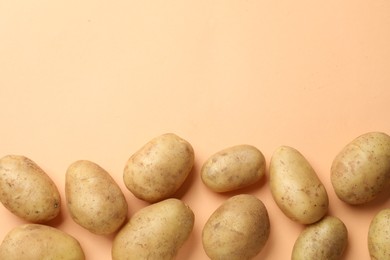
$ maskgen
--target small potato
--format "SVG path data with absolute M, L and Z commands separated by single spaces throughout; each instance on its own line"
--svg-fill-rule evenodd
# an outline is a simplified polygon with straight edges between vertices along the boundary
M 304 156 L 293 148 L 286 146 L 280 146 L 274 153 L 271 159 L 270 166 L 270 187 L 272 195 L 276 203 L 285 215 L 295 221 L 304 224 L 310 224 L 319 220 L 327 213 L 328 207 L 328 196 L 325 188 L 319 179 L 314 170 Z
M 194 164 L 194 152 L 192 146 L 186 141 L 174 134 L 168 133 L 155 138 L 145 145 L 130 157 L 125 167 L 123 177 L 126 187 L 138 198 L 152 203 L 169 198 L 179 189 L 189 174 Z
M 294 245 L 291 260 L 337 260 L 341 258 L 348 242 L 348 232 L 346 227 L 342 221 L 335 217 L 327 216 L 318 222 L 310 225 L 305 228 L 299 236 Z
M 216 192 L 224 192 L 236 190 L 253 184 L 261 179 L 265 174 L 265 159 L 263 155 L 256 147 L 249 145 L 239 145 L 225 149 L 211 156 L 203 165 L 201 172 L 201 177 L 204 184 L 212 190 Z
M 242 194 L 231 197 L 220 206 L 210 217 L 203 228 L 202 237 L 203 247 L 206 253 L 212 260 L 216 259 L 243 260 L 250 259 L 257 255 L 264 247 L 268 239 L 270 231 L 270 224 L 267 210 L 263 203 L 253 195 Z
M 105 170 L 95 163 L 85 160 L 79 160 L 70 165 L 66 173 L 65 191 L 67 204 L 70 214 L 74 221 L 91 232 L 99 235 L 110 234 L 118 230 L 124 222 L 127 216 L 128 206 L 122 191 L 114 180 Z
M 331 167 L 331 181 L 335 192 L 340 200 L 353 205 L 363 204 L 373 200 L 381 193 L 390 182 L 390 136 L 384 133 L 376 132 L 369 132 L 358 137 L 344 147 L 334 160 Z
M 193 229 L 194 221 L 194 215 L 191 209 L 180 200 L 172 198 L 147 206 L 136 212 L 127 224 L 122 228 L 113 241 L 112 256 L 112 260 L 127 260 L 152 259 L 167 260 L 174 259 L 180 248 L 188 238 Z
M 390 260 L 390 208 L 382 210 L 376 214 L 371 222 L 369 227 L 368 238 L 368 246 L 370 255 L 372 260 Z
M 28 158 L 18 155 L 8 155 L 0 159 L 0 200 L 6 208 L 19 217 L 27 221 L 35 223 L 44 223 L 55 218 L 60 213 L 61 200 L 59 192 L 56 186 L 49 176 L 34 162 Z
M 53 259 L 72 260 L 84 260 L 85 258 L 84 253 L 78 241 L 73 237 L 55 228 L 49 226 L 37 224 L 26 224 L 15 228 L 8 233 L 0 246 L 0 259 L 7 260 L 49 260 Z

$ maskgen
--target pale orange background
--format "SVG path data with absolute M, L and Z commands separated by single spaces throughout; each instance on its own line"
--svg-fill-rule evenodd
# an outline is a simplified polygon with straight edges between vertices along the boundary
M 28 156 L 44 169 L 54 180 L 62 195 L 62 215 L 49 224 L 71 234 L 79 240 L 89 260 L 110 260 L 112 236 L 100 236 L 92 234 L 75 224 L 67 211 L 64 192 L 64 173 L 73 160 L 87 159 L 98 163 L 114 177 L 127 197 L 130 215 L 148 204 L 135 198 L 125 187 L 122 180 L 123 168 L 130 155 L 155 136 L 172 131 L 192 143 L 196 154 L 195 168 L 184 186 L 177 195 L 194 210 L 196 218 L 194 230 L 176 259 L 207 260 L 201 241 L 202 227 L 213 211 L 230 196 L 241 193 L 253 193 L 265 203 L 270 215 L 271 233 L 265 248 L 255 259 L 289 259 L 293 245 L 303 226 L 291 221 L 283 215 L 272 199 L 266 178 L 258 185 L 228 194 L 216 194 L 205 188 L 199 176 L 201 165 L 212 154 L 229 146 L 246 143 L 257 147 L 264 153 L 268 164 L 274 150 L 280 145 L 288 145 L 296 148 L 309 160 L 326 187 L 330 198 L 330 213 L 343 220 L 349 230 L 349 244 L 343 259 L 369 259 L 366 239 L 369 222 L 377 211 L 390 205 L 388 196 L 364 206 L 354 207 L 344 204 L 336 197 L 329 178 L 329 171 L 332 160 L 342 147 L 357 136 L 369 131 L 390 132 L 389 102 L 390 96 L 390 0 L 369 1 L 173 1 L 0 1 L 0 155 L 17 154 Z M 0 240 L 11 229 L 24 222 L 0 205 Z

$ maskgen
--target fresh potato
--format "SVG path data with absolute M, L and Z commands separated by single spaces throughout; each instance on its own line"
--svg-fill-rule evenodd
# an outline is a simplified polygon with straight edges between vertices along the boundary
M 70 165 L 66 173 L 66 178 L 65 191 L 67 204 L 70 214 L 74 221 L 91 232 L 98 234 L 110 234 L 118 230 L 124 222 L 127 216 L 128 206 L 122 191 L 114 180 L 105 170 L 95 163 L 85 160 L 79 160 Z
M 194 223 L 194 215 L 192 211 L 186 204 L 179 200 L 172 198 L 147 206 L 136 212 L 127 224 L 122 228 L 113 241 L 112 256 L 112 260 L 123 260 L 156 259 L 163 260 L 174 259 L 176 254 L 187 239 L 192 231 Z
M 358 137 L 344 147 L 341 151 L 335 158 L 331 167 L 331 181 L 336 194 L 343 201 L 351 205 L 363 204 L 373 200 L 381 193 L 390 182 L 390 136 L 384 133 L 376 132 L 369 132 Z
M 294 260 L 335 260 L 341 259 L 348 242 L 348 235 L 347 228 L 341 220 L 335 217 L 327 216 L 318 222 L 310 225 L 305 228 L 299 236 L 294 245 L 291 259 Z
M 156 202 L 171 197 L 181 186 L 189 174 L 194 164 L 194 152 L 192 146 L 186 141 L 174 134 L 168 133 L 155 138 L 145 145 L 130 157 L 125 167 L 123 176 L 126 187 L 138 198 L 150 202 Z
M 239 145 L 225 149 L 211 156 L 203 165 L 201 171 L 201 178 L 205 185 L 215 192 L 224 192 L 236 190 L 253 184 L 261 179 L 265 174 L 265 159 L 263 155 L 256 147 L 249 145 Z
M 293 148 L 286 146 L 280 146 L 274 153 L 271 159 L 270 166 L 270 187 L 272 195 L 276 203 L 286 216 L 293 220 L 303 224 L 310 224 L 319 220 L 327 213 L 328 207 L 328 196 L 324 186 L 319 179 L 314 170 L 304 156 Z
M 84 260 L 85 258 L 84 253 L 78 241 L 73 237 L 55 228 L 44 225 L 36 224 L 26 224 L 15 228 L 8 233 L 0 246 L 0 259 L 7 260 L 50 260 L 54 259 L 71 260 Z
M 203 228 L 202 237 L 203 246 L 206 253 L 212 260 L 216 259 L 243 260 L 250 259 L 257 255 L 262 250 L 268 239 L 270 231 L 270 224 L 267 210 L 263 203 L 253 195 L 242 194 L 231 197 L 220 206 L 210 217 Z
M 370 254 L 372 260 L 390 260 L 390 208 L 388 208 L 380 211 L 376 214 L 371 222 L 369 227 L 368 238 L 368 246 Z
M 8 155 L 0 159 L 0 200 L 6 208 L 16 215 L 27 221 L 35 223 L 43 223 L 55 218 L 60 213 L 61 200 L 59 192 L 55 184 L 45 172 L 33 161 L 23 156 L 15 155 Z

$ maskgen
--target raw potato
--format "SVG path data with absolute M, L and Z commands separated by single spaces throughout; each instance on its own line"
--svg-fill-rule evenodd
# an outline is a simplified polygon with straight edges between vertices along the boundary
M 203 165 L 201 172 L 201 178 L 205 185 L 215 192 L 224 192 L 236 190 L 253 184 L 260 180 L 265 174 L 265 159 L 263 155 L 256 147 L 249 145 L 239 145 L 225 149 L 211 156 Z
M 36 224 L 26 224 L 15 228 L 8 233 L 0 246 L 0 259 L 9 260 L 50 260 L 54 259 L 69 260 L 84 260 L 85 258 L 83 251 L 78 241 L 73 237 L 55 228 L 44 225 Z
M 386 208 L 388 209 L 384 209 L 377 213 L 371 222 L 369 227 L 368 238 L 368 246 L 370 254 L 372 260 L 390 260 L 390 208 Z
M 267 210 L 263 203 L 253 195 L 242 194 L 231 197 L 220 206 L 210 217 L 203 228 L 202 237 L 203 246 L 206 253 L 212 260 L 216 259 L 243 260 L 250 259 L 257 255 L 262 250 L 268 239 L 270 231 L 270 224 Z
M 303 224 L 310 224 L 319 220 L 327 213 L 328 207 L 328 196 L 325 188 L 319 179 L 314 170 L 306 159 L 296 149 L 286 146 L 280 146 L 274 153 L 271 159 L 270 166 L 270 187 L 272 195 L 276 203 L 286 216 L 293 220 Z
M 323 217 L 323 219 L 316 223 L 306 227 L 299 236 L 294 245 L 291 260 L 337 260 L 341 258 L 348 242 L 348 232 L 343 222 L 338 218 L 330 216 Z
M 376 132 L 369 132 L 358 137 L 344 147 L 334 160 L 331 169 L 331 181 L 336 194 L 343 201 L 351 205 L 363 204 L 373 200 L 385 189 L 390 182 L 390 136 L 384 133 Z
M 155 138 L 148 143 L 130 157 L 125 167 L 123 176 L 126 187 L 138 198 L 152 203 L 169 198 L 179 189 L 189 174 L 194 164 L 194 152 L 192 146 L 186 141 L 174 134 L 168 133 Z
M 67 204 L 70 214 L 74 221 L 91 232 L 98 234 L 110 234 L 118 230 L 124 222 L 127 216 L 128 207 L 124 196 L 121 190 L 114 180 L 105 170 L 95 163 L 85 160 L 79 160 L 70 165 L 66 173 L 66 178 L 65 191 Z
M 16 215 L 27 221 L 35 223 L 44 223 L 55 218 L 59 214 L 61 205 L 61 200 L 59 192 L 55 184 L 45 172 L 33 161 L 23 156 L 15 155 L 8 155 L 0 159 L 0 200 L 6 208 Z
M 194 215 L 191 209 L 181 201 L 177 199 L 169 199 L 153 204 L 139 210 L 121 230 L 114 239 L 112 250 L 112 260 L 125 260 L 154 259 L 165 260 L 174 259 L 180 248 L 188 238 L 193 229 L 194 221 Z

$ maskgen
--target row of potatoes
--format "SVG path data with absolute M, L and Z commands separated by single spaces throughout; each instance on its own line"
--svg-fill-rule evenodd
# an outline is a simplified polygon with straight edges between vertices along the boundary
M 92 233 L 104 235 L 119 231 L 114 238 L 112 249 L 112 259 L 173 259 L 192 231 L 194 224 L 194 213 L 185 203 L 172 197 L 188 176 L 194 164 L 194 150 L 188 142 L 174 134 L 164 134 L 150 141 L 130 157 L 124 169 L 123 179 L 126 186 L 136 197 L 152 204 L 136 212 L 125 225 L 128 209 L 124 194 L 111 176 L 97 164 L 84 160 L 75 162 L 68 167 L 66 174 L 65 192 L 67 207 L 73 220 Z M 23 156 L 9 155 L 0 159 L 0 199 L 4 206 L 16 215 L 32 223 L 19 226 L 8 233 L 0 246 L 0 259 L 85 259 L 84 253 L 78 241 L 70 235 L 44 224 L 59 215 L 61 201 L 58 189 L 48 175 L 33 161 Z M 335 216 L 327 216 L 329 200 L 325 188 L 309 163 L 296 149 L 281 145 L 272 156 L 269 168 L 269 179 L 272 196 L 283 213 L 292 220 L 307 225 L 296 241 L 292 254 L 292 259 L 340 259 L 347 244 L 348 232 L 343 222 Z M 269 216 L 265 205 L 253 195 L 241 194 L 227 199 L 210 217 L 203 228 L 202 239 L 204 250 L 211 259 L 251 259 L 259 253 L 266 243 L 270 232 Z M 378 132 L 371 132 L 360 136 L 344 147 L 334 160 L 331 169 L 331 182 L 338 197 L 346 203 L 356 205 L 374 200 L 390 184 L 390 135 Z M 204 163 L 200 173 L 203 183 L 216 193 L 237 190 L 258 182 L 266 173 L 265 157 L 258 149 L 250 145 L 240 145 L 225 149 L 213 155 Z M 390 260 L 390 208 L 379 211 L 370 224 L 368 236 L 368 248 L 372 259 Z

